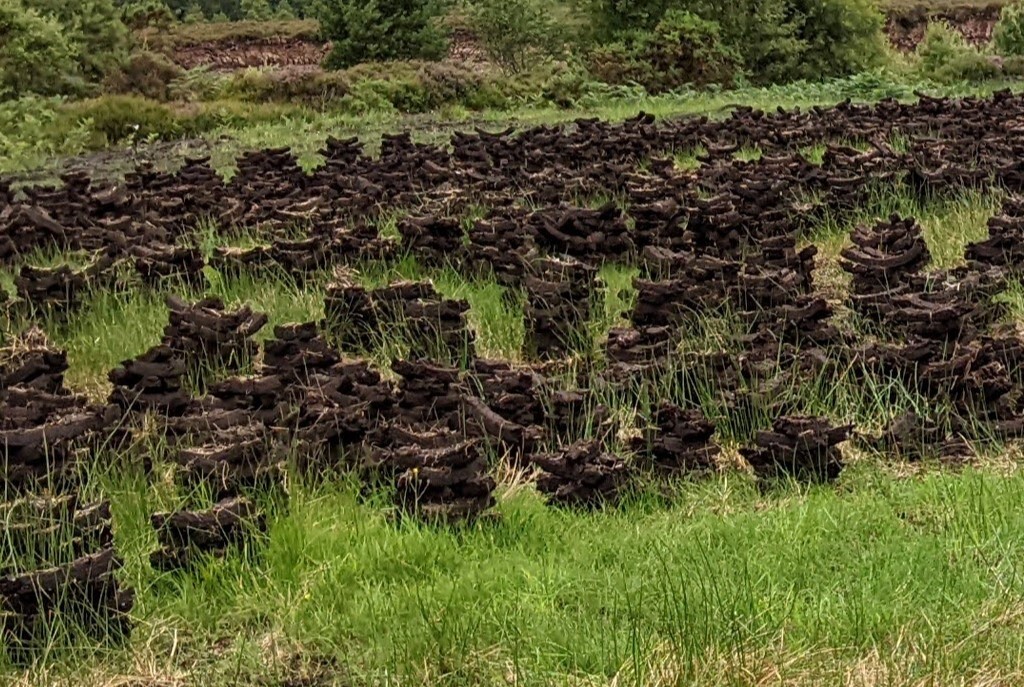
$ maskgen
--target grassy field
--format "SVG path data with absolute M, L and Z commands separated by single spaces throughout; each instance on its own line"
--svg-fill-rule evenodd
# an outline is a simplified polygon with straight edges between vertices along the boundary
M 49 650 L 27 669 L 0 665 L 0 682 L 21 687 L 49 685 L 567 685 L 1011 685 L 1023 680 L 1024 484 L 1015 447 L 993 446 L 969 469 L 907 464 L 846 449 L 850 467 L 833 487 L 781 486 L 765 491 L 744 471 L 731 466 L 703 479 L 645 487 L 621 507 L 592 515 L 548 510 L 524 473 L 502 469 L 497 520 L 459 531 L 388 522 L 385 499 L 363 501 L 354 481 L 315 485 L 289 482 L 287 499 L 266 493 L 257 497 L 269 514 L 269 533 L 250 548 L 188 574 L 155 575 L 144 561 L 157 542 L 147 519 L 156 510 L 178 507 L 189 497 L 164 480 L 148 481 L 138 464 L 143 453 L 161 465 L 167 446 L 154 444 L 98 462 L 85 491 L 112 499 L 118 550 L 127 563 L 123 580 L 137 589 L 134 634 L 124 647 L 99 647 L 57 627 Z M 105 371 L 157 342 L 167 318 L 163 292 L 135 289 L 97 293 L 69 321 L 44 323 L 55 344 L 69 353 L 68 385 L 101 399 L 106 393 Z M 966 243 L 986 236 L 986 222 L 999 208 L 1000 197 L 975 194 L 920 204 L 897 189 L 881 189 L 860 217 L 823 223 L 807 237 L 820 247 L 818 277 L 836 297 L 846 288 L 836 260 L 852 225 L 897 211 L 920 219 L 937 268 L 957 265 Z M 522 346 L 522 312 L 501 297 L 502 287 L 487 281 L 467 281 L 450 270 L 430 272 L 409 261 L 364 270 L 367 284 L 393 277 L 432 277 L 445 296 L 467 298 L 481 355 L 516 359 Z M 272 324 L 321 318 L 327 273 L 301 287 L 284 278 L 230 278 L 208 270 L 210 294 L 270 313 Z M 828 389 L 805 387 L 789 390 L 809 408 L 870 427 L 895 410 L 877 394 L 849 383 Z M 631 268 L 606 264 L 601 273 L 606 285 L 589 326 L 600 338 L 631 302 Z M 207 228 L 203 248 L 255 240 Z M 721 333 L 711 318 L 689 343 L 697 349 Z M 729 464 L 743 427 L 720 428 Z M 1024 290 L 1008 292 L 1013 320 L 1024 324 Z M 71 256 L 39 255 L 36 264 L 68 260 Z

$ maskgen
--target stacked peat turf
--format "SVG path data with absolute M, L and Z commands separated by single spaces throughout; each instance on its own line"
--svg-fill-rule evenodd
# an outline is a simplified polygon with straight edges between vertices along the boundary
M 844 270 L 854 276 L 851 283 L 853 309 L 860 314 L 876 321 L 882 319 L 891 309 L 893 296 L 907 292 L 910 280 L 922 270 L 931 258 L 920 227 L 913 218 L 903 219 L 894 214 L 887 222 L 879 222 L 872 228 L 862 226 L 855 229 L 851 236 L 854 246 L 843 250 L 841 265 Z
M 1024 272 L 1024 198 L 1010 198 L 1004 205 L 1000 214 L 990 219 L 988 223 L 989 237 L 985 240 L 969 244 L 966 249 L 966 258 L 971 269 L 984 270 L 995 267 L 1003 271 L 1007 276 L 1020 277 Z
M 409 425 L 439 425 L 454 429 L 462 426 L 461 415 L 463 392 L 459 370 L 453 367 L 424 360 L 396 360 L 391 363 L 391 370 L 401 378 L 398 385 L 396 412 L 398 419 Z
M 83 556 L 66 565 L 0 578 L 0 633 L 9 647 L 30 647 L 35 640 L 45 640 L 46 628 L 57 619 L 64 623 L 75 623 L 92 636 L 121 638 L 130 630 L 129 614 L 134 604 L 134 590 L 120 587 L 115 576 L 122 565 L 113 548 L 106 548 L 94 554 Z
M 586 339 L 586 325 L 590 315 L 590 303 L 597 271 L 594 267 L 574 259 L 542 258 L 532 263 L 525 284 L 527 300 L 524 312 L 528 346 L 534 354 L 543 358 L 556 358 L 579 347 Z
M 200 445 L 178 448 L 172 456 L 172 461 L 177 467 L 179 480 L 188 488 L 206 488 L 217 498 L 226 498 L 237 495 L 242 491 L 273 487 L 281 483 L 284 472 L 284 457 L 281 450 L 273 443 L 267 429 L 261 423 L 213 431 L 202 437 Z
M 0 475 L 0 489 L 5 492 L 22 493 L 44 487 L 58 492 L 75 483 L 80 454 L 113 437 L 118 414 L 114 407 L 91 407 L 83 397 L 69 395 L 55 395 L 31 389 L 14 388 L 4 391 L 0 397 L 0 460 L 4 468 Z
M 63 376 L 68 367 L 66 352 L 53 348 L 44 331 L 36 327 L 32 327 L 21 334 L 13 338 L 9 344 L 0 350 L 0 390 L 18 386 L 35 389 L 55 394 L 63 388 Z
M 104 276 L 113 263 L 113 259 L 104 255 L 92 261 L 90 265 L 76 270 L 65 264 L 50 268 L 43 268 L 26 265 L 22 266 L 15 281 L 17 295 L 27 303 L 36 308 L 64 315 L 80 307 L 90 286 L 97 286 L 96 280 Z
M 471 308 L 466 300 L 436 299 L 418 299 L 404 303 L 403 320 L 412 350 L 426 352 L 430 357 L 455 363 L 475 357 L 475 337 L 467 325 L 466 314 Z
M 157 287 L 164 281 L 170 279 L 179 279 L 188 285 L 201 286 L 205 279 L 203 268 L 205 263 L 200 249 L 182 246 L 158 245 L 138 245 L 131 249 L 136 270 L 146 285 Z
M 452 433 L 450 442 L 435 448 L 425 448 L 418 446 L 405 446 L 391 452 L 390 461 L 401 471 L 396 481 L 395 503 L 400 517 L 414 517 L 430 523 L 450 524 L 473 521 L 496 503 L 493 493 L 497 483 L 487 472 L 487 460 L 480 450 L 479 442 L 471 440 L 459 440 L 457 434 Z
M 581 260 L 601 260 L 621 257 L 633 253 L 635 248 L 622 212 L 613 201 L 597 209 L 554 206 L 535 211 L 526 219 L 526 228 L 540 247 L 555 255 L 568 255 Z
M 266 527 L 265 518 L 256 506 L 244 498 L 229 498 L 220 501 L 210 509 L 193 511 L 183 510 L 166 513 L 156 513 L 151 516 L 151 525 L 156 532 L 160 548 L 150 554 L 150 562 L 153 568 L 162 571 L 168 571 L 192 568 L 205 557 L 223 557 L 231 548 L 242 546 L 254 533 L 264 532 Z
M 255 312 L 247 305 L 235 311 L 228 311 L 222 300 L 215 298 L 203 299 L 191 305 L 174 296 L 169 296 L 166 301 L 170 311 L 169 324 L 165 327 L 163 343 L 184 356 L 223 365 L 238 367 L 255 355 L 258 345 L 250 338 L 268 322 L 267 314 Z
M 328 288 L 325 300 L 325 311 L 329 322 L 340 335 L 343 345 L 362 350 L 366 350 L 394 337 L 401 337 L 415 350 L 433 358 L 459 361 L 474 356 L 473 336 L 467 325 L 466 314 L 470 309 L 467 301 L 444 299 L 429 281 L 398 281 L 383 287 L 369 290 L 358 284 L 353 275 L 345 271 L 339 271 Z
M 628 484 L 630 477 L 630 467 L 620 458 L 603 450 L 599 441 L 582 441 L 552 453 L 531 456 L 531 461 L 544 471 L 537 480 L 537 489 L 547 497 L 547 502 L 552 505 L 579 508 L 593 508 L 617 502 Z
M 264 354 L 263 363 L 269 374 L 277 375 L 287 382 L 307 383 L 311 376 L 328 372 L 330 368 L 341 361 L 340 355 L 319 334 L 317 322 L 281 325 L 274 327 L 275 339 L 267 341 L 264 345 Z
M 260 245 L 247 248 L 228 246 L 216 247 L 209 261 L 210 267 L 222 274 L 236 275 L 254 272 L 266 267 L 273 261 L 269 247 Z
M 300 471 L 314 474 L 335 467 L 334 461 L 323 462 L 324 458 L 332 459 L 337 450 L 359 445 L 392 411 L 394 404 L 393 389 L 364 361 L 354 360 L 338 364 L 326 374 L 313 377 L 297 401 L 297 408 L 287 422 Z
M 123 361 L 120 367 L 110 372 L 108 376 L 114 387 L 109 401 L 126 412 L 152 410 L 167 416 L 179 416 L 185 412 L 191 400 L 183 385 L 183 379 L 187 367 L 184 358 L 169 346 L 161 345 L 153 348 L 134 359 Z
M 403 248 L 413 251 L 422 264 L 434 267 L 441 266 L 458 260 L 464 251 L 464 242 L 466 233 L 459 218 L 425 216 L 423 217 L 406 217 L 399 222 L 397 229 L 402 239 Z
M 287 399 L 287 390 L 285 382 L 279 375 L 235 376 L 218 382 L 210 386 L 208 393 L 212 400 L 212 408 L 221 411 L 241 411 L 249 421 L 260 422 L 269 425 L 279 420 L 285 414 Z
M 838 445 L 850 437 L 852 425 L 835 426 L 826 417 L 788 416 L 778 418 L 773 422 L 771 431 L 759 431 L 755 438 L 755 447 L 741 449 L 741 453 L 753 468 L 756 475 L 762 479 L 789 477 L 802 481 L 833 481 L 837 479 L 844 465 Z
M 113 544 L 110 503 L 106 501 L 83 503 L 75 491 L 66 494 L 42 497 L 31 496 L 0 504 L 0 521 L 5 523 L 6 552 L 20 562 L 32 560 L 34 565 L 41 565 L 59 560 L 70 560 Z
M 634 440 L 633 447 L 644 463 L 658 472 L 671 475 L 699 470 L 707 470 L 714 467 L 719 450 L 711 441 L 715 431 L 715 425 L 707 420 L 699 409 L 685 410 L 669 402 L 663 402 L 653 411 L 650 426 L 643 436 Z
M 542 425 L 545 418 L 545 409 L 541 399 L 544 378 L 531 367 L 516 366 L 502 361 L 474 360 L 469 375 L 468 385 L 470 393 L 463 397 L 466 433 L 471 436 L 486 438 L 489 444 L 510 452 L 513 459 L 532 452 L 545 435 Z

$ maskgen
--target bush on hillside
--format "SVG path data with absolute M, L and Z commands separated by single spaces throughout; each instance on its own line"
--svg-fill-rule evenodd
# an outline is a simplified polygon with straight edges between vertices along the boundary
M 89 123 L 91 129 L 105 141 L 106 145 L 112 145 L 128 140 L 142 141 L 150 138 L 173 139 L 188 133 L 183 123 L 169 107 L 139 96 L 129 95 L 113 95 L 73 103 L 67 107 L 65 113 L 72 121 Z
M 873 0 L 731 0 L 728 4 L 712 0 L 582 0 L 587 5 L 597 40 L 604 42 L 628 40 L 639 32 L 652 32 L 669 11 L 691 13 L 695 16 L 718 24 L 723 45 L 737 54 L 748 77 L 756 83 L 770 83 L 848 75 L 877 64 L 884 56 L 883 18 Z
M 435 21 L 441 9 L 435 0 L 337 0 L 325 4 L 320 19 L 323 36 L 332 41 L 333 47 L 325 62 L 329 68 L 343 68 L 362 63 L 407 59 L 438 59 L 445 54 L 446 41 Z
M 1016 56 L 1024 56 L 1024 3 L 1016 2 L 1002 8 L 1000 18 L 994 29 L 993 37 L 994 43 L 999 54 L 1007 57 Z
M 119 70 L 108 75 L 104 82 L 105 92 L 126 94 L 133 93 L 157 100 L 167 100 L 171 98 L 170 85 L 184 74 L 184 70 L 162 54 L 143 50 L 132 53 Z
M 54 18 L 42 16 L 35 11 L 24 7 L 19 0 L 0 0 L 0 98 L 4 99 L 21 97 L 28 94 L 53 95 L 65 93 L 71 89 L 73 74 L 75 70 L 75 52 L 72 46 L 66 41 L 62 27 Z
M 1000 68 L 991 59 L 969 44 L 957 30 L 946 22 L 931 22 L 922 41 L 918 46 L 915 53 L 918 59 L 922 75 L 930 79 L 941 82 L 972 81 L 982 80 L 999 76 Z
M 704 20 L 688 12 L 668 11 L 652 32 L 639 32 L 628 40 L 599 48 L 589 58 L 589 70 L 594 77 L 605 83 L 614 85 L 639 84 L 648 92 L 654 94 L 675 90 L 686 85 L 731 84 L 739 69 L 736 53 L 724 47 L 718 23 Z
M 557 48 L 556 27 L 547 2 L 541 0 L 476 0 L 469 8 L 469 28 L 493 62 L 509 73 L 519 73 L 525 71 L 535 59 L 549 55 Z

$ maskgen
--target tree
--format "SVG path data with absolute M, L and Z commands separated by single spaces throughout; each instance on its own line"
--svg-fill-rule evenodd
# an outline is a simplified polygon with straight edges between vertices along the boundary
M 444 55 L 447 42 L 434 21 L 441 9 L 433 0 L 337 0 L 323 5 L 321 21 L 322 32 L 334 45 L 327 59 L 327 66 L 333 68 L 345 68 L 361 62 L 383 61 L 403 59 L 438 59 Z
M 241 0 L 240 5 L 240 9 L 245 19 L 260 21 L 266 21 L 272 19 L 273 13 L 268 0 Z
M 76 54 L 66 40 L 61 25 L 51 17 L 45 17 L 23 5 L 20 0 L 0 0 L 0 98 L 14 98 L 29 94 L 51 95 L 63 93 L 68 89 L 70 78 L 76 68 Z
M 288 0 L 281 0 L 274 10 L 274 19 L 285 20 L 295 19 L 298 15 L 298 14 L 292 5 Z
M 26 6 L 37 11 L 40 15 L 54 19 L 61 25 L 65 36 L 77 55 L 79 76 L 88 82 L 96 83 L 121 64 L 128 54 L 128 31 L 121 19 L 121 13 L 111 0 L 76 0 L 72 2 L 65 0 L 25 0 Z
M 477 0 L 470 8 L 469 18 L 474 35 L 480 40 L 490 58 L 506 71 L 513 73 L 524 71 L 529 65 L 531 58 L 543 56 L 552 52 L 557 42 L 555 24 L 549 8 L 542 0 Z

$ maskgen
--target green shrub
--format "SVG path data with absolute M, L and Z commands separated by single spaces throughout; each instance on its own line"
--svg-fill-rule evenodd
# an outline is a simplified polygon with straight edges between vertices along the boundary
M 89 121 L 91 129 L 104 139 L 109 146 L 127 140 L 144 140 L 152 138 L 171 139 L 178 138 L 192 130 L 167 106 L 139 96 L 127 95 L 111 95 L 73 103 L 66 108 L 65 113 L 70 120 L 77 122 Z
M 138 0 L 126 5 L 122 9 L 121 19 L 130 30 L 140 31 L 146 28 L 154 28 L 165 31 L 170 29 L 175 20 L 174 15 L 165 3 L 160 0 Z
M 1024 56 L 1013 55 L 1002 59 L 1002 70 L 1003 76 L 1015 78 L 1019 78 L 1024 77 Z
M 739 56 L 745 74 L 755 83 L 771 83 L 849 75 L 880 63 L 884 57 L 883 18 L 873 0 L 731 0 L 727 3 L 714 0 L 585 0 L 598 39 L 604 42 L 630 42 L 639 33 L 653 31 L 669 11 L 683 11 L 718 24 L 722 45 Z
M 476 0 L 469 8 L 468 22 L 471 32 L 480 43 L 491 60 L 507 72 L 518 73 L 527 69 L 533 59 L 550 54 L 557 48 L 556 26 L 550 11 L 550 3 L 543 0 Z
M 118 68 L 127 55 L 129 40 L 127 28 L 121 20 L 119 11 L 111 0 L 24 0 L 26 5 L 46 16 L 52 17 L 60 23 L 69 42 L 75 49 L 78 65 L 78 74 L 89 83 L 100 83 L 105 76 Z
M 19 0 L 0 0 L 0 98 L 16 98 L 27 94 L 54 95 L 68 92 L 71 88 L 75 66 L 75 50 L 66 40 L 61 25 L 51 17 L 45 17 L 23 6 Z
M 997 77 L 1001 71 L 998 65 L 991 59 L 967 43 L 963 36 L 953 27 L 945 22 L 931 22 L 922 41 L 915 50 L 922 75 L 930 79 L 941 82 L 976 81 Z
M 162 54 L 143 50 L 132 53 L 119 70 L 109 75 L 104 82 L 104 91 L 111 93 L 126 94 L 130 93 L 142 95 L 148 98 L 159 100 L 168 100 L 172 97 L 170 85 L 184 74 L 184 70 Z
M 412 59 L 438 59 L 445 54 L 446 41 L 435 21 L 441 10 L 435 0 L 335 0 L 324 5 L 321 27 L 324 36 L 331 41 L 333 46 L 325 64 L 331 68 L 343 68 L 366 62 Z
M 717 23 L 704 20 L 688 12 L 670 10 L 651 32 L 639 32 L 622 42 L 611 44 L 595 50 L 591 56 L 589 67 L 592 75 L 602 82 L 615 85 L 640 84 L 648 93 L 660 93 L 677 89 L 685 85 L 731 84 L 738 71 L 738 60 L 736 55 L 724 46 Z
M 270 20 L 273 16 L 273 11 L 268 0 L 241 0 L 239 4 L 240 10 L 246 19 L 257 21 L 265 21 Z
M 1024 56 L 1024 3 L 1015 2 L 1002 8 L 1000 18 L 995 27 L 993 35 L 994 44 L 999 54 L 1005 56 Z
M 168 94 L 170 99 L 181 101 L 206 101 L 213 100 L 223 97 L 228 85 L 228 77 L 214 72 L 207 66 L 200 66 L 182 73 L 168 84 Z
M 89 149 L 93 141 L 90 122 L 66 122 L 62 120 L 59 111 L 62 101 L 58 98 L 42 98 L 35 95 L 0 103 L 0 173 L 41 166 L 46 159 L 59 155 L 74 155 L 82 153 Z

